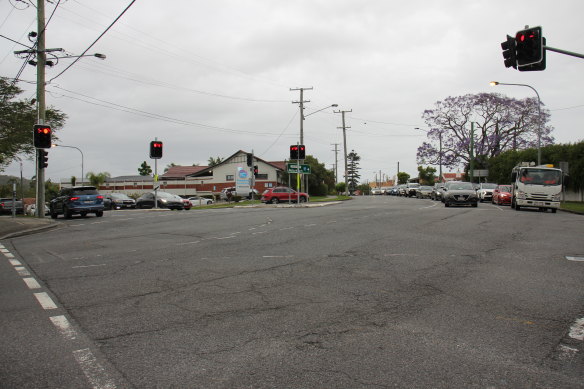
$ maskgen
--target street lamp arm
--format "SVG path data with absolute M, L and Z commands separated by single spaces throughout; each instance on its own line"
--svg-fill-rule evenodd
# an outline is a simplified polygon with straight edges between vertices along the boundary
M 332 104 L 330 105 L 318 110 L 302 116 L 305 118 L 308 116 L 312 115 L 316 113 L 332 107 L 338 107 L 338 104 Z
M 81 154 L 81 183 L 83 186 L 84 182 L 84 156 L 82 151 L 80 148 L 73 146 L 57 144 L 52 144 L 52 147 L 59 147 L 72 148 L 78 150 Z

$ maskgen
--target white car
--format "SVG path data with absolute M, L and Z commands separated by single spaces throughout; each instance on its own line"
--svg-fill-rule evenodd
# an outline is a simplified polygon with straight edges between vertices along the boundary
M 213 204 L 213 200 L 211 199 L 201 197 L 197 196 L 196 196 L 188 198 L 188 200 L 191 202 L 192 206 L 196 206 L 209 205 Z
M 486 201 L 490 201 L 492 200 L 493 190 L 499 185 L 492 183 L 480 183 L 478 188 L 477 189 L 477 195 L 480 202 Z

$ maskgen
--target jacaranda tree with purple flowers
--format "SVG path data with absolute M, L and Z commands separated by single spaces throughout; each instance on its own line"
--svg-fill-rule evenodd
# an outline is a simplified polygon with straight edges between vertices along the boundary
M 424 111 L 422 116 L 429 129 L 427 133 L 428 140 L 418 148 L 417 159 L 418 164 L 442 165 L 451 168 L 469 165 L 470 160 L 471 122 L 474 122 L 474 146 L 475 168 L 487 168 L 486 164 L 488 159 L 508 150 L 518 150 L 537 147 L 538 132 L 541 128 L 541 146 L 553 144 L 554 138 L 550 135 L 554 128 L 546 124 L 550 117 L 549 111 L 541 107 L 541 119 L 538 110 L 538 98 L 527 98 L 519 100 L 496 93 L 480 93 L 448 98 L 435 103 L 434 109 Z

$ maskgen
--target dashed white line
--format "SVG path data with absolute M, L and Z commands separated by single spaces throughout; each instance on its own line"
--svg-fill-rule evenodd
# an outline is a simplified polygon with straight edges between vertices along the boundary
M 20 266 L 22 265 L 20 261 L 15 259 L 9 259 L 9 263 L 10 261 L 11 265 L 16 266 Z
M 269 231 L 259 231 L 261 232 L 256 232 L 252 233 L 252 235 L 263 234 L 267 233 Z
M 41 288 L 40 284 L 35 280 L 37 279 L 30 277 L 26 277 L 28 278 L 23 278 L 24 283 L 25 282 L 29 289 L 39 289 Z
M 193 241 L 191 242 L 187 242 L 176 244 L 180 246 L 183 245 L 187 245 L 200 243 L 200 241 Z
M 41 292 L 37 293 L 34 293 L 34 295 L 44 310 L 56 309 L 58 308 L 51 298 L 50 298 L 46 292 Z
M 30 272 L 25 268 L 22 266 L 16 266 L 15 269 L 20 276 L 30 276 Z
M 109 378 L 103 367 L 99 364 L 89 348 L 73 351 L 74 357 L 81 367 L 84 373 L 88 379 L 91 385 L 95 389 L 115 389 L 116 387 L 115 383 Z
M 70 324 L 66 317 L 62 315 L 57 316 L 53 316 L 49 318 L 57 328 L 64 338 L 71 340 L 75 340 L 77 336 L 76 332 Z
M 106 264 L 97 264 L 93 265 L 82 265 L 74 266 L 71 268 L 84 268 L 97 267 L 106 266 Z
M 281 228 L 280 231 L 288 230 L 296 228 L 294 227 L 287 227 L 285 228 Z
M 574 325 L 570 328 L 569 335 L 572 338 L 577 340 L 584 341 L 584 318 L 580 318 L 575 321 Z
M 4 252 L 3 254 L 8 258 L 14 258 L 14 255 L 12 253 L 8 252 Z
M 570 261 L 583 262 L 584 262 L 584 257 L 578 257 L 570 256 L 566 256 L 566 259 Z

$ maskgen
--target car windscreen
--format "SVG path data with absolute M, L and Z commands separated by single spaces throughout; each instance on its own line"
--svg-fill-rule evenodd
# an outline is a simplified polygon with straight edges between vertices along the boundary
M 448 190 L 474 190 L 474 188 L 472 184 L 467 182 L 462 182 L 458 183 L 453 183 L 448 186 Z
M 481 184 L 481 189 L 495 189 L 497 186 L 497 184 L 486 183 L 482 183 L 484 184 Z
M 110 195 L 113 199 L 124 200 L 130 199 L 127 195 L 118 193 L 113 193 Z

